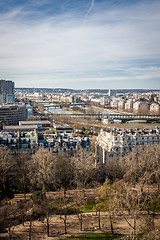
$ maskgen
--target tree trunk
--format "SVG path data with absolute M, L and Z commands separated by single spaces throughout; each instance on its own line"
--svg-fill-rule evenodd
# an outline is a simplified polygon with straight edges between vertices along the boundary
M 65 235 L 67 232 L 67 215 L 65 214 L 64 222 L 65 226 Z
M 136 221 L 136 217 L 134 217 L 134 226 L 133 239 L 136 240 L 137 240 L 137 232 Z
M 83 231 L 83 217 L 81 213 L 79 217 L 80 225 L 80 230 Z
M 8 235 L 9 233 L 9 240 L 12 240 L 11 227 L 9 224 Z
M 98 221 L 99 229 L 101 229 L 101 223 L 100 214 L 100 210 L 99 208 L 98 215 Z
M 42 199 L 45 200 L 46 200 L 46 194 L 45 183 L 43 181 L 42 190 Z
M 48 238 L 50 234 L 50 230 L 49 219 L 49 213 L 47 213 L 47 234 Z
M 83 229 L 83 217 L 81 213 L 81 232 Z
M 30 219 L 29 232 L 29 240 L 31 240 L 32 228 L 32 221 Z
M 113 225 L 112 215 L 110 211 L 109 210 L 109 214 L 110 224 L 112 236 L 114 234 Z
M 66 190 L 65 187 L 63 193 L 64 191 L 64 200 L 66 197 Z

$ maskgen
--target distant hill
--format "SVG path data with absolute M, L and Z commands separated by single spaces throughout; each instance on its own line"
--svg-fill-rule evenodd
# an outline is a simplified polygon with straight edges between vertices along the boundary
M 78 90 L 74 89 L 60 88 L 15 88 L 16 90 L 28 92 L 34 92 L 47 93 L 45 92 L 50 93 L 67 93 L 65 92 L 74 93 L 82 93 L 86 92 L 90 93 L 88 92 L 99 93 L 97 92 L 102 93 L 108 93 L 108 89 L 90 89 Z M 154 89 L 116 89 L 117 93 L 140 93 L 147 92 L 160 91 L 160 90 Z

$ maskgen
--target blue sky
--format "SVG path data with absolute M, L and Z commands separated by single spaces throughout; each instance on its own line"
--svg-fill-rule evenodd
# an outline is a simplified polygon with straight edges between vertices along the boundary
M 17 87 L 47 87 L 54 88 L 58 87 L 79 89 L 92 88 L 145 88 L 160 89 L 160 0 L 90 0 L 6 0 L 0 2 L 0 79 L 9 79 L 15 81 Z

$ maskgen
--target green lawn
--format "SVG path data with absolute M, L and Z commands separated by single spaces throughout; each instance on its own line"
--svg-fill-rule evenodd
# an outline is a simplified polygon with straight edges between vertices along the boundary
M 149 205 L 148 201 L 146 204 L 142 209 L 142 211 L 147 211 L 149 207 L 150 212 L 151 211 L 155 211 L 154 210 L 157 212 L 160 212 L 160 197 L 156 199 L 155 198 L 155 203 L 153 200 Z
M 96 204 L 94 200 L 90 201 L 92 200 L 88 200 L 82 209 L 81 207 L 80 210 L 82 212 L 91 212 L 96 211 Z
M 116 234 L 112 235 L 112 234 L 107 233 L 105 234 L 91 234 L 78 237 L 75 238 L 75 237 L 66 238 L 66 240 L 111 240 L 116 238 L 120 235 Z

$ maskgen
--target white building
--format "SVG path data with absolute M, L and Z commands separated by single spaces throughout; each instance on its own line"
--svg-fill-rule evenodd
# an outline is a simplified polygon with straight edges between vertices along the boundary
M 125 106 L 126 100 L 122 99 L 118 102 L 118 109 L 120 110 L 124 110 L 125 108 Z
M 160 112 L 160 105 L 157 103 L 152 103 L 150 106 L 150 112 L 152 113 L 159 114 Z
M 137 111 L 135 112 L 147 113 L 150 109 L 150 105 L 149 104 L 145 102 L 141 102 L 137 101 L 138 102 L 133 103 L 133 110 Z
M 130 111 L 133 109 L 133 101 L 134 100 L 130 99 L 126 101 L 128 102 L 125 103 L 125 110 Z
M 109 105 L 110 103 L 110 98 L 106 96 L 102 96 L 104 97 L 101 97 L 100 102 L 101 105 Z
M 125 130 L 119 129 L 114 128 L 113 130 L 109 131 L 105 131 L 102 129 L 97 139 L 96 145 L 97 153 L 97 159 L 100 163 L 105 164 L 110 158 L 117 157 L 122 157 L 123 155 L 132 151 L 132 148 L 141 145 L 149 145 L 160 142 L 160 132 L 158 128 L 152 129 L 151 130 L 147 129 L 140 130 L 138 129 L 129 129 Z
M 117 98 L 112 98 L 110 104 L 111 107 L 114 108 L 118 108 L 118 104 L 120 100 Z

